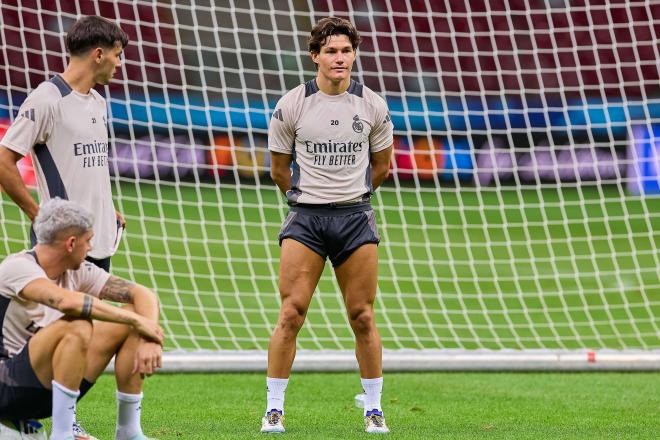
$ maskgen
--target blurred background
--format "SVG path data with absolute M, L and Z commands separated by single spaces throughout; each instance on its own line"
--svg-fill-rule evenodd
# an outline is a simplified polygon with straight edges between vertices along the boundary
M 116 272 L 155 287 L 161 296 L 171 349 L 264 349 L 277 315 L 277 231 L 287 208 L 268 177 L 267 126 L 277 100 L 287 91 L 316 75 L 305 44 L 311 28 L 322 16 L 335 15 L 353 20 L 363 39 L 353 77 L 386 98 L 395 128 L 395 153 L 390 178 L 374 200 L 382 230 L 379 317 L 386 348 L 659 348 L 660 281 L 659 266 L 660 99 L 659 54 L 660 5 L 656 2 L 612 0 L 368 1 L 92 1 L 6 0 L 0 5 L 0 132 L 12 121 L 27 93 L 67 65 L 63 37 L 77 16 L 96 13 L 116 21 L 131 36 L 121 71 L 109 86 L 97 89 L 109 100 L 110 166 L 118 208 L 129 217 L 128 238 L 113 261 Z M 347 349 L 353 343 L 336 285 L 327 269 L 299 345 L 306 349 Z M 26 221 L 5 195 L 0 208 L 3 255 L 26 246 Z M 28 159 L 22 165 L 26 182 L 33 182 Z
M 108 2 L 80 2 L 69 4 L 46 0 L 40 1 L 2 2 L 3 49 L 0 60 L 5 67 L 0 80 L 0 117 L 9 121 L 27 92 L 56 72 L 63 71 L 66 61 L 63 36 L 78 14 L 99 14 L 118 21 L 131 37 L 121 75 L 105 91 L 110 101 L 111 128 L 117 141 L 112 171 L 118 175 L 169 178 L 168 152 L 146 151 L 155 138 L 161 146 L 173 143 L 197 147 L 196 166 L 222 169 L 221 174 L 263 176 L 268 171 L 265 154 L 267 122 L 275 102 L 286 91 L 314 76 L 314 69 L 306 51 L 306 37 L 316 19 L 333 14 L 351 18 L 363 36 L 356 73 L 359 80 L 388 99 L 397 133 L 399 179 L 413 178 L 409 169 L 420 169 L 425 179 L 438 172 L 443 180 L 482 181 L 515 179 L 507 169 L 511 155 L 527 171 L 517 175 L 524 183 L 539 177 L 552 180 L 600 179 L 613 180 L 628 173 L 622 161 L 630 134 L 646 137 L 657 124 L 659 87 L 657 34 L 659 6 L 645 1 L 561 1 L 553 0 L 468 2 L 383 1 L 325 2 L 281 2 L 282 10 L 273 9 L 270 2 Z M 547 169 L 556 160 L 561 168 L 571 168 L 577 157 L 569 152 L 578 145 L 583 171 L 536 174 L 529 161 Z M 484 152 L 497 150 L 483 159 L 496 173 L 475 174 L 474 151 Z M 239 156 L 227 154 L 208 154 L 212 145 L 238 148 Z M 191 157 L 183 157 L 178 177 L 189 177 Z M 149 159 L 164 164 L 154 169 L 145 163 L 135 169 L 131 163 Z

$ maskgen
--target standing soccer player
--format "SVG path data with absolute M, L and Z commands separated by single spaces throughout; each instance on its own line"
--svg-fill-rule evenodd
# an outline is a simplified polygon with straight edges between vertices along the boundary
M 114 209 L 108 165 L 107 101 L 92 88 L 98 84 L 108 84 L 121 63 L 121 55 L 128 42 L 127 34 L 110 20 L 96 16 L 86 16 L 74 23 L 66 35 L 66 45 L 70 55 L 70 61 L 65 71 L 42 83 L 29 95 L 21 106 L 17 116 L 1 141 L 0 150 L 0 185 L 31 220 L 35 219 L 39 209 L 22 180 L 16 164 L 24 155 L 32 154 L 38 185 L 39 198 L 42 203 L 54 197 L 75 201 L 95 214 L 94 235 L 88 260 L 107 271 L 118 235 L 118 226 L 124 227 L 124 219 Z
M 377 245 L 380 241 L 369 197 L 388 175 L 393 142 L 393 128 L 385 101 L 368 88 L 350 78 L 360 38 L 353 24 L 346 20 L 332 17 L 320 20 L 312 30 L 308 42 L 311 59 L 317 66 L 317 77 L 292 90 L 281 98 L 272 117 L 269 132 L 272 179 L 286 196 L 290 211 L 281 229 L 279 237 L 281 248 L 279 288 L 282 302 L 279 317 L 269 345 L 267 379 L 267 409 L 262 421 L 261 432 L 284 432 L 284 397 L 296 349 L 296 339 L 328 257 L 333 265 L 356 341 L 356 354 L 365 396 L 365 431 L 371 433 L 388 432 L 381 406 L 382 379 L 382 345 L 375 323 L 373 306 L 377 289 Z
M 38 243 L 33 249 L 8 256 L 0 265 L 0 395 L 0 439 L 26 438 L 16 430 L 8 429 L 6 425 L 24 428 L 27 420 L 52 417 L 51 440 L 68 440 L 74 438 L 73 425 L 76 402 L 84 385 L 83 374 L 90 374 L 94 380 L 101 374 L 114 355 L 118 419 L 115 440 L 147 440 L 142 431 L 140 420 L 143 375 L 150 375 L 161 365 L 163 333 L 158 323 L 159 305 L 156 295 L 144 287 L 113 276 L 85 260 L 93 235 L 93 215 L 76 203 L 56 198 L 43 203 L 33 224 Z M 122 308 L 111 305 L 103 300 L 125 303 Z
M 16 118 L 0 143 L 0 185 L 33 222 L 39 209 L 22 180 L 16 162 L 31 152 L 38 184 L 39 199 L 42 203 L 55 197 L 75 201 L 93 213 L 95 220 L 92 247 L 87 259 L 106 271 L 110 270 L 110 260 L 125 223 L 123 217 L 114 209 L 108 165 L 108 133 L 106 100 L 92 88 L 98 84 L 108 84 L 121 63 L 121 55 L 128 42 L 127 34 L 118 26 L 105 18 L 87 15 L 74 23 L 66 35 L 66 46 L 70 55 L 70 61 L 64 72 L 40 84 L 24 101 Z M 79 425 L 76 425 L 76 440 L 93 440 Z M 32 245 L 37 240 L 31 231 Z

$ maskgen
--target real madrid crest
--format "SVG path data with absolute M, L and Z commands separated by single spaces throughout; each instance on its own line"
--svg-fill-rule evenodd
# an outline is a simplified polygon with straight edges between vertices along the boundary
M 363 124 L 359 117 L 359 115 L 355 115 L 353 118 L 353 122 L 354 121 L 352 125 L 353 130 L 357 133 L 362 133 L 363 129 L 364 129 Z

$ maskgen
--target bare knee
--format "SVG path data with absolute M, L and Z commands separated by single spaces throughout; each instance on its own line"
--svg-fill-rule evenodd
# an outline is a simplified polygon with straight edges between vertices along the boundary
M 93 325 L 91 321 L 84 319 L 73 319 L 67 323 L 64 336 L 62 337 L 61 342 L 67 346 L 76 346 L 82 348 L 80 349 L 86 352 L 88 350 L 93 333 Z
M 369 334 L 375 327 L 373 307 L 365 306 L 349 310 L 349 318 L 350 324 L 356 336 Z
M 91 342 L 91 349 L 95 354 L 105 356 L 111 356 L 117 352 L 126 342 L 131 335 L 140 336 L 133 328 L 128 325 L 124 324 L 105 322 L 98 322 L 94 332 L 94 337 Z
M 283 304 L 278 321 L 278 329 L 287 336 L 296 336 L 305 321 L 306 309 L 300 305 L 292 304 Z

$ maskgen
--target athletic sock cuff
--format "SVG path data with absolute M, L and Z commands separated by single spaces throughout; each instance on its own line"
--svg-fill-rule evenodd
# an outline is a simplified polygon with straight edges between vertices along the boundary
M 288 378 L 275 378 L 267 377 L 267 381 L 271 381 L 274 383 L 283 384 L 287 384 L 289 380 Z
M 361 378 L 361 382 L 364 384 L 375 384 L 379 383 L 383 381 L 383 377 L 378 377 L 380 378 L 368 378 L 370 379 Z
M 132 402 L 132 403 L 141 401 L 143 398 L 143 393 L 135 394 L 124 393 L 120 391 L 116 390 L 116 396 L 117 400 L 125 402 Z
M 79 396 L 80 392 L 76 390 L 75 391 L 70 389 L 60 384 L 54 380 L 51 381 L 51 382 L 53 389 L 57 388 L 57 389 L 70 397 L 75 398 Z

